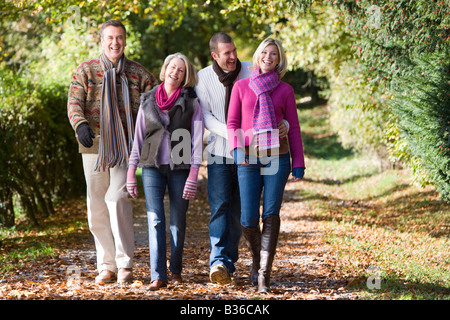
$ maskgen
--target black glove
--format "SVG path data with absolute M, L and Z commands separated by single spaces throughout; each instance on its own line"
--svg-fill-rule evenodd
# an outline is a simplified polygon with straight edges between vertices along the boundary
M 89 127 L 88 123 L 82 123 L 77 127 L 76 131 L 78 136 L 78 140 L 84 147 L 89 148 L 93 146 L 93 138 L 95 138 L 95 135 L 91 128 Z

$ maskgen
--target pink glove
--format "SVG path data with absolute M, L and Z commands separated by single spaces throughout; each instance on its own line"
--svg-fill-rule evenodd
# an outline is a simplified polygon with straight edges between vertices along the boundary
M 186 181 L 183 193 L 183 199 L 189 200 L 194 199 L 197 187 L 198 172 L 198 168 L 191 167 L 189 175 Z
M 137 187 L 137 180 L 135 174 L 136 168 L 129 168 L 127 174 L 127 179 L 126 184 L 127 190 L 130 195 L 135 200 L 138 194 Z

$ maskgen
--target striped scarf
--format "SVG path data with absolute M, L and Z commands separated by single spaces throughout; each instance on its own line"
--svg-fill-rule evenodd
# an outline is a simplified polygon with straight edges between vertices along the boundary
M 278 74 L 275 70 L 260 74 L 259 68 L 257 68 L 251 73 L 249 84 L 250 88 L 254 91 L 257 96 L 257 100 L 253 112 L 253 133 L 256 137 L 256 142 L 260 150 L 265 150 L 280 147 L 278 132 L 277 125 L 273 102 L 271 96 L 272 91 L 279 85 L 280 81 Z
M 100 63 L 104 71 L 102 87 L 102 92 L 100 104 L 100 134 L 99 155 L 94 170 L 100 172 L 112 167 L 127 165 L 128 161 L 128 157 L 132 148 L 134 132 L 134 126 L 130 104 L 128 81 L 124 72 L 125 66 L 125 55 L 122 56 L 116 68 L 114 68 L 113 63 L 109 61 L 104 52 L 100 57 Z M 128 146 L 127 139 L 119 112 L 119 106 L 116 88 L 116 76 L 119 74 L 120 78 L 128 132 Z

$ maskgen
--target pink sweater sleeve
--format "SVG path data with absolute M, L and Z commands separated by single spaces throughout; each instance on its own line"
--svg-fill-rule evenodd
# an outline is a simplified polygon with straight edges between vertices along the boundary
M 298 118 L 297 107 L 295 99 L 295 95 L 293 89 L 289 86 L 291 92 L 286 95 L 286 100 L 284 113 L 284 117 L 289 123 L 289 129 L 288 136 L 291 155 L 292 161 L 292 168 L 302 167 L 305 168 L 304 154 L 303 149 L 303 144 L 302 140 L 301 131 Z M 277 121 L 282 120 L 277 118 Z

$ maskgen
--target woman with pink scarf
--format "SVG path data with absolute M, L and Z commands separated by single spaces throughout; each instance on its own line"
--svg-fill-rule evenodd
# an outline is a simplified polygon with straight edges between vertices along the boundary
M 189 200 L 195 197 L 198 172 L 202 159 L 203 137 L 203 117 L 200 104 L 193 89 L 197 81 L 195 69 L 184 54 L 176 53 L 166 57 L 161 71 L 160 78 L 163 82 L 148 92 L 141 95 L 141 103 L 136 122 L 134 143 L 130 157 L 127 181 L 127 190 L 134 199 L 137 195 L 137 186 L 135 172 L 137 167 L 141 167 L 148 219 L 151 278 L 150 290 L 156 290 L 166 286 L 168 281 L 166 259 L 166 227 L 164 207 L 164 197 L 167 186 L 170 203 L 170 240 L 171 252 L 169 269 L 171 273 L 170 281 L 181 282 L 182 261 L 186 224 L 186 216 Z
M 227 126 L 231 152 L 238 167 L 238 174 L 241 202 L 241 221 L 242 229 L 253 258 L 253 263 L 250 278 L 253 284 L 258 286 L 258 292 L 270 292 L 270 276 L 280 228 L 280 212 L 285 185 L 291 172 L 291 157 L 292 159 L 292 175 L 295 181 L 303 179 L 305 166 L 302 141 L 294 92 L 290 85 L 280 80 L 287 71 L 287 60 L 281 43 L 278 39 L 267 38 L 258 47 L 253 57 L 254 70 L 249 78 L 237 81 L 233 88 L 229 106 Z M 278 135 L 277 124 L 284 119 L 290 124 L 287 138 Z M 260 215 L 260 201 L 263 196 L 263 209 Z M 258 227 L 262 218 L 262 231 Z

